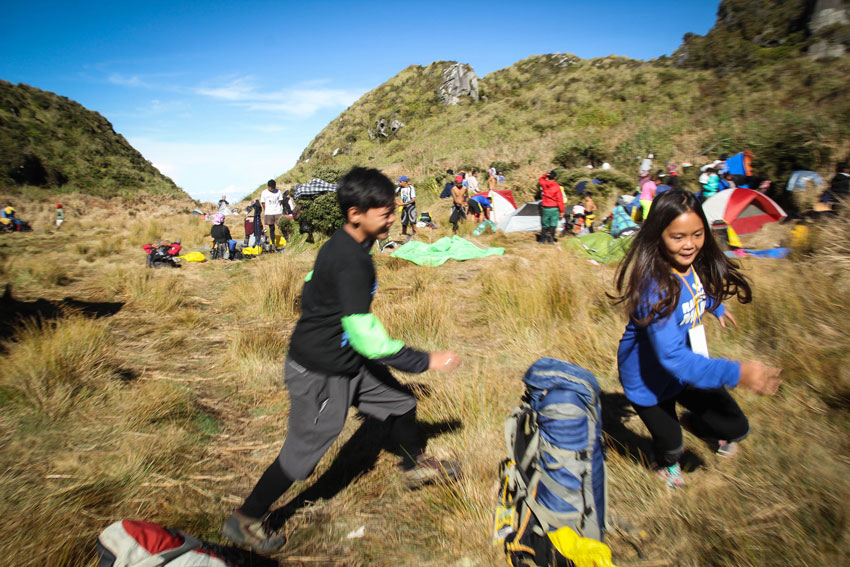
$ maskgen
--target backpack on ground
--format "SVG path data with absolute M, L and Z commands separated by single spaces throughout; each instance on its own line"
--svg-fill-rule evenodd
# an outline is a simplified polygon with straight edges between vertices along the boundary
M 124 520 L 116 522 L 107 527 L 98 537 L 97 548 L 99 559 L 99 567 L 159 567 L 167 564 L 170 567 L 232 567 L 232 563 L 217 555 L 213 550 L 214 546 L 181 532 L 169 529 L 157 524 L 141 521 Z
M 604 442 L 602 435 L 600 389 L 597 380 L 589 371 L 574 364 L 550 358 L 541 358 L 530 367 L 523 378 L 526 388 L 522 404 L 514 410 L 505 425 L 506 442 L 509 457 L 503 465 L 500 505 L 497 509 L 494 525 L 494 542 L 505 544 L 505 550 L 511 565 L 521 565 L 522 552 L 540 545 L 541 537 L 564 527 L 571 528 L 577 535 L 602 542 L 607 525 L 607 485 Z M 538 565 L 548 564 L 555 559 L 538 556 Z

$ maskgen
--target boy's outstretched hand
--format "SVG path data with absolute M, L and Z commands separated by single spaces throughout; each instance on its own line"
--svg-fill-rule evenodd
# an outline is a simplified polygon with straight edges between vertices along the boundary
M 451 371 L 460 366 L 461 362 L 459 355 L 452 351 L 436 351 L 430 353 L 429 366 L 429 370 L 446 371 Z
M 746 388 L 762 395 L 773 395 L 778 391 L 781 381 L 778 377 L 782 369 L 767 366 L 760 362 L 755 362 L 747 361 L 741 363 L 740 376 L 738 386 Z

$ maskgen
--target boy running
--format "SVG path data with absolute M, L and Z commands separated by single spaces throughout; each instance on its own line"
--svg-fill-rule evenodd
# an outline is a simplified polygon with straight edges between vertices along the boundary
M 343 429 L 349 406 L 356 406 L 360 412 L 387 422 L 394 442 L 398 444 L 405 456 L 401 465 L 403 478 L 411 488 L 457 473 L 457 464 L 424 457 L 415 420 L 416 399 L 410 394 L 382 381 L 380 377 L 387 364 L 402 371 L 418 373 L 428 370 L 452 371 L 460 365 L 460 358 L 453 351 L 421 352 L 389 337 L 380 321 L 369 311 L 377 285 L 376 274 L 370 251 L 376 240 L 386 238 L 395 219 L 395 186 L 379 170 L 356 167 L 343 177 L 337 189 L 338 201 L 347 221 L 320 250 L 302 291 L 302 313 L 293 333 L 284 369 L 284 377 L 290 400 L 287 437 L 277 459 L 271 463 L 243 504 L 224 524 L 221 535 L 234 542 L 260 552 L 272 552 L 283 546 L 286 537 L 270 533 L 263 521 L 270 507 L 295 481 L 308 478 L 321 458 Z

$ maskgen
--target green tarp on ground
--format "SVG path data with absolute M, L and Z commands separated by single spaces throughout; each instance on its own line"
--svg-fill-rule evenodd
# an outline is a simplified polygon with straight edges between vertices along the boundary
M 421 266 L 435 267 L 441 265 L 450 259 L 461 261 L 485 257 L 487 256 L 504 254 L 504 248 L 495 248 L 481 249 L 471 242 L 458 236 L 442 238 L 431 244 L 413 241 L 407 243 L 392 253 L 392 257 L 399 258 L 413 262 Z
M 598 232 L 581 236 L 570 238 L 563 241 L 565 249 L 574 250 L 579 254 L 590 259 L 603 263 L 616 262 L 623 258 L 631 246 L 633 239 L 632 237 L 623 237 L 615 239 L 610 234 L 603 232 Z

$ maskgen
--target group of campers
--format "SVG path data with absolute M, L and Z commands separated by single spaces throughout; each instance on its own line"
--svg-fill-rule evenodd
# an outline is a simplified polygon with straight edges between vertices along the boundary
M 459 462 L 428 457 L 416 417 L 417 399 L 392 378 L 388 367 L 411 373 L 455 371 L 461 364 L 461 356 L 450 350 L 425 352 L 391 337 L 370 308 L 378 285 L 371 251 L 376 241 L 387 237 L 399 211 L 408 226 L 415 217 L 415 194 L 406 177 L 398 178 L 402 190 L 378 170 L 356 167 L 343 177 L 337 188 L 337 198 L 346 223 L 320 248 L 312 271 L 302 289 L 300 317 L 292 334 L 284 366 L 284 381 L 290 397 L 287 433 L 278 456 L 266 468 L 243 502 L 223 524 L 222 534 L 228 540 L 260 552 L 272 552 L 282 547 L 287 539 L 266 521 L 273 504 L 297 481 L 306 480 L 343 429 L 349 406 L 384 423 L 401 456 L 399 477 L 411 489 L 439 480 L 450 482 L 462 473 Z M 719 457 L 734 457 L 739 443 L 750 434 L 750 423 L 729 391 L 739 386 L 769 396 L 779 389 L 779 370 L 754 361 L 740 362 L 709 357 L 704 328 L 710 313 L 724 327 L 737 324 L 731 311 L 721 302 L 733 297 L 746 304 L 752 298 L 750 284 L 716 244 L 697 197 L 686 191 L 673 188 L 655 197 L 651 210 L 617 271 L 615 301 L 624 306 L 630 318 L 618 348 L 619 377 L 626 395 L 653 438 L 655 472 L 670 489 L 686 484 L 679 463 L 684 450 L 683 427 L 711 445 Z M 546 213 L 546 227 L 564 211 L 561 197 Z M 456 197 L 464 188 L 463 177 L 452 179 L 453 208 L 463 204 Z M 679 415 L 677 405 L 688 411 Z M 554 181 L 547 173 L 541 180 Z

